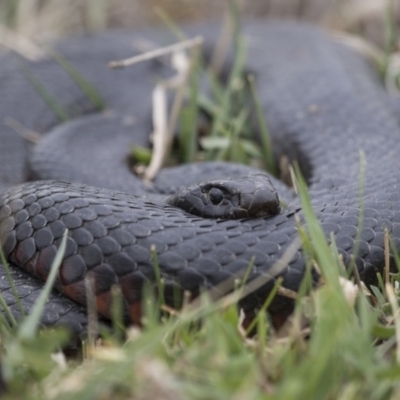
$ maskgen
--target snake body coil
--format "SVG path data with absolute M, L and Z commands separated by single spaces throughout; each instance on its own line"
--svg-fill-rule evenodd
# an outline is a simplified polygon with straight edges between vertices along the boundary
M 119 154 L 132 140 L 130 134 L 135 131 L 135 142 L 144 145 L 148 139 L 153 77 L 163 71 L 154 60 L 125 71 L 111 72 L 104 67 L 108 61 L 132 55 L 133 38 L 155 36 L 153 32 L 145 31 L 135 36 L 125 33 L 106 34 L 69 41 L 59 47 L 59 51 L 98 89 L 105 100 L 108 112 L 86 115 L 96 108 L 59 65 L 52 60 L 30 63 L 21 70 L 19 57 L 9 55 L 0 57 L 0 117 L 0 183 L 4 187 L 0 195 L 0 238 L 8 262 L 45 281 L 64 230 L 69 229 L 68 243 L 57 285 L 59 291 L 80 304 L 86 304 L 84 277 L 90 272 L 93 276 L 98 310 L 106 317 L 110 315 L 111 287 L 118 282 L 122 290 L 126 314 L 133 322 L 140 322 L 142 285 L 155 280 L 151 249 L 155 248 L 168 302 L 172 302 L 176 293 L 186 289 L 196 295 L 201 287 L 209 288 L 234 276 L 241 276 L 254 258 L 250 279 L 266 274 L 298 235 L 293 210 L 299 208 L 299 200 L 291 198 L 288 190 L 283 192 L 290 209 L 268 218 L 261 217 L 229 220 L 201 218 L 165 203 L 125 169 L 125 154 Z M 259 97 L 278 151 L 298 160 L 309 182 L 312 203 L 327 237 L 333 233 L 339 251 L 347 265 L 354 248 L 359 247 L 355 262 L 362 280 L 372 284 L 384 264 L 384 233 L 388 231 L 395 247 L 400 248 L 400 178 L 396 175 L 400 151 L 400 130 L 389 100 L 370 65 L 351 50 L 331 41 L 318 29 L 304 25 L 252 21 L 244 30 L 249 42 L 247 69 L 255 74 Z M 85 323 L 84 311 L 61 295 L 54 293 L 45 310 L 45 323 L 74 323 L 73 329 L 79 333 Z M 284 287 L 297 291 L 305 270 L 303 254 L 299 249 L 281 274 Z M 52 130 L 35 149 L 28 165 L 29 145 L 10 128 L 10 121 L 16 121 L 25 128 L 40 132 Z M 29 294 L 23 302 L 28 308 L 38 291 L 39 282 L 13 269 L 18 276 L 18 289 Z M 262 303 L 275 283 L 271 280 L 241 302 L 245 310 L 252 310 Z M 363 222 L 360 226 L 359 192 L 360 150 L 366 155 Z M 51 109 L 33 86 L 39 81 L 62 108 L 63 112 Z M 288 299 L 277 296 L 269 309 L 275 314 L 287 310 L 291 303 Z M 211 167 L 222 175 L 236 175 L 236 170 L 225 170 L 226 165 Z M 58 126 L 63 113 L 77 117 L 73 120 Z M 52 180 L 20 183 L 33 176 Z M 1 281 L 5 293 L 9 289 L 3 275 Z M 203 29 L 211 37 L 214 29 Z

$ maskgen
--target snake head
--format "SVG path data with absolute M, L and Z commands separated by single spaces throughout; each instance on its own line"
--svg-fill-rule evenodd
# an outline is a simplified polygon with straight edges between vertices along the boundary
M 185 188 L 180 192 L 167 200 L 167 204 L 173 206 L 178 207 L 192 214 L 206 218 L 235 219 L 249 217 L 265 217 L 275 215 L 280 212 L 280 204 L 278 195 L 269 178 L 266 174 L 258 174 L 249 176 L 229 179 L 208 181 Z

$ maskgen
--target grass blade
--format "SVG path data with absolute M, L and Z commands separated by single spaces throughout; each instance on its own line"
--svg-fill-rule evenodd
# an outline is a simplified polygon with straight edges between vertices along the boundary
M 21 316 L 25 316 L 25 311 L 22 305 L 21 299 L 20 299 L 15 286 L 13 278 L 12 279 L 10 268 L 8 263 L 0 246 L 0 261 L 4 268 L 8 282 L 10 285 L 12 293 L 17 303 L 18 308 L 21 314 Z M 5 312 L 10 313 L 10 310 L 6 306 L 5 311 Z M 15 321 L 12 315 L 11 314 L 12 319 L 10 319 Z
M 249 76 L 248 78 L 250 89 L 255 107 L 258 123 L 260 130 L 263 154 L 263 160 L 265 164 L 265 168 L 275 176 L 279 176 L 278 175 L 277 167 L 274 159 L 272 147 L 272 142 L 268 127 L 263 110 L 262 111 L 261 103 L 256 91 L 254 81 L 254 76 Z
M 197 145 L 197 129 L 198 125 L 197 118 L 199 111 L 198 101 L 199 91 L 199 82 L 200 60 L 199 47 L 197 46 L 189 53 L 191 54 L 190 67 L 190 72 L 189 102 L 187 107 L 182 108 L 180 115 L 181 129 L 180 138 L 180 146 L 181 158 L 184 163 L 192 162 L 195 161 Z
M 335 286 L 339 290 L 341 290 L 338 279 L 340 267 L 337 261 L 334 257 L 328 244 L 324 233 L 312 207 L 305 182 L 301 175 L 299 168 L 296 165 L 295 170 L 296 182 L 302 206 L 302 208 L 307 229 L 317 262 L 326 281 Z
M 27 68 L 23 67 L 22 70 L 23 75 L 24 75 L 36 91 L 44 101 L 47 105 L 60 120 L 60 121 L 65 122 L 69 119 L 69 115 L 51 94 L 47 90 L 44 86 Z
M 40 295 L 37 300 L 31 312 L 21 324 L 18 330 L 18 335 L 20 339 L 32 339 L 36 335 L 45 304 L 51 292 L 58 274 L 58 271 L 61 265 L 63 257 L 65 252 L 68 235 L 68 230 L 66 230 L 63 236 L 61 243 L 51 267 L 49 275 Z
M 60 65 L 76 84 L 91 102 L 98 112 L 102 111 L 105 107 L 105 103 L 100 94 L 90 82 L 86 80 L 72 64 L 64 57 L 59 53 L 55 51 L 49 51 L 54 60 Z

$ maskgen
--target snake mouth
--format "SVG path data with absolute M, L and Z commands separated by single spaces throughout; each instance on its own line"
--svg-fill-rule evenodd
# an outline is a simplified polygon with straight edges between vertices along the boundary
M 260 210 L 255 212 L 250 215 L 251 217 L 260 218 L 272 217 L 272 216 L 280 214 L 281 210 L 280 206 L 276 207 L 271 207 L 260 209 Z
M 261 218 L 268 217 L 279 214 L 281 210 L 280 203 L 278 195 L 276 191 L 273 191 L 269 188 L 265 189 L 259 190 L 250 196 L 247 194 L 239 194 L 239 206 L 248 217 Z

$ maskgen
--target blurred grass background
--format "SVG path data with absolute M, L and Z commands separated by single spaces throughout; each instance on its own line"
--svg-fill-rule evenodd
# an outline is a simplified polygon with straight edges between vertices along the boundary
M 161 9 L 177 22 L 185 22 L 212 18 L 216 19 L 220 18 L 226 13 L 227 1 L 204 0 L 200 1 L 189 0 L 34 0 L 0 0 L 0 23 L 4 27 L 36 41 L 51 40 L 72 33 L 99 30 L 111 27 L 134 27 L 154 25 L 160 25 L 160 19 L 155 10 Z M 381 44 L 386 11 L 392 2 L 396 22 L 400 22 L 400 2 L 396 0 L 243 0 L 239 2 L 242 14 L 248 16 L 301 19 L 314 22 L 330 28 L 345 30 L 361 34 L 373 41 Z

